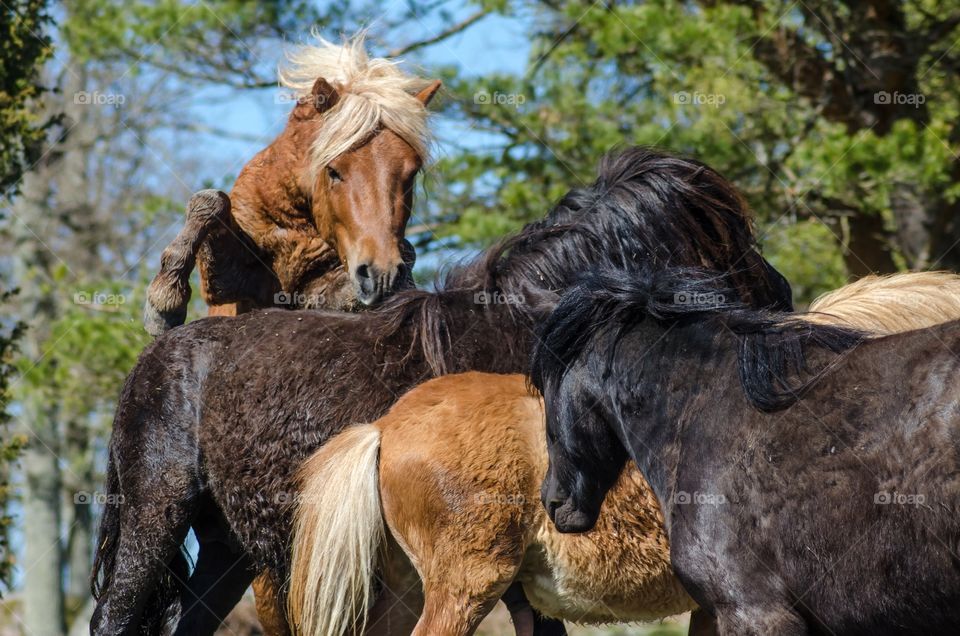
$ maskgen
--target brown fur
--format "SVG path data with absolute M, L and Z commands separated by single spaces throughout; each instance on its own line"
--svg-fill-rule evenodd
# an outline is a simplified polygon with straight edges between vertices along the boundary
M 673 574 L 662 516 L 653 493 L 635 465 L 631 461 L 605 499 L 596 527 L 584 534 L 560 534 L 550 522 L 540 502 L 539 490 L 547 465 L 542 401 L 528 391 L 524 376 L 469 372 L 430 380 L 404 395 L 388 413 L 371 425 L 380 430 L 380 494 L 385 522 L 393 543 L 386 552 L 393 563 L 400 557 L 390 551 L 402 550 L 423 583 L 424 609 L 414 634 L 470 634 L 513 579 L 520 581 L 533 607 L 547 615 L 579 623 L 626 622 L 656 619 L 696 608 Z M 897 328 L 891 317 L 902 317 L 902 331 L 960 318 L 960 309 L 938 300 L 945 287 L 931 282 L 956 283 L 957 277 L 940 274 L 904 274 L 850 285 L 831 294 L 828 313 L 815 314 L 820 323 L 830 318 L 865 329 L 884 331 Z M 327 444 L 304 466 L 301 477 L 304 488 L 322 488 L 326 476 L 316 470 L 317 462 L 337 446 Z M 292 574 L 295 591 L 298 579 L 319 575 L 319 561 L 306 554 L 294 559 Z M 928 311 L 912 314 L 909 309 L 926 296 Z M 883 297 L 884 311 L 871 313 L 863 309 L 876 306 L 875 293 Z M 295 610 L 293 622 L 304 620 Z M 904 293 L 890 296 L 891 288 Z M 301 534 L 293 542 L 300 547 Z
M 242 169 L 228 199 L 212 202 L 212 191 L 205 191 L 188 206 L 186 226 L 161 256 L 161 269 L 150 286 L 144 324 L 154 336 L 184 321 L 189 293 L 188 280 L 195 260 L 199 263 L 202 297 L 211 308 L 228 304 L 227 308 L 211 309 L 210 315 L 235 315 L 254 308 L 277 306 L 341 309 L 356 309 L 359 300 L 369 304 L 392 289 L 412 286 L 410 271 L 414 254 L 403 236 L 413 203 L 413 181 L 423 162 L 413 147 L 389 129 L 380 129 L 359 146 L 338 157 L 311 179 L 311 148 L 326 114 L 338 104 L 338 90 L 320 78 L 310 96 L 301 98 L 291 113 L 285 130 Z M 377 292 L 368 300 L 358 288 L 357 271 L 362 266 L 369 267 Z M 426 107 L 441 85 L 437 80 L 415 96 Z M 289 301 L 276 298 L 281 290 L 289 295 Z
M 648 620 L 692 610 L 695 605 L 672 575 L 662 516 L 637 469 L 626 470 L 612 493 L 596 530 L 583 535 L 561 535 L 551 526 L 539 502 L 539 487 L 546 469 L 542 402 L 528 392 L 523 375 L 498 375 L 472 372 L 430 380 L 405 395 L 385 416 L 373 424 L 380 432 L 380 488 L 384 518 L 391 536 L 423 582 L 424 609 L 414 635 L 471 634 L 514 579 L 521 581 L 531 604 L 546 615 L 582 623 Z M 318 479 L 314 461 L 336 460 L 335 446 L 324 446 L 304 469 L 307 479 Z M 310 568 L 317 563 L 295 556 L 292 581 L 315 575 Z M 292 605 L 295 624 L 304 619 L 296 602 Z M 300 545 L 306 534 L 297 534 L 295 545 Z

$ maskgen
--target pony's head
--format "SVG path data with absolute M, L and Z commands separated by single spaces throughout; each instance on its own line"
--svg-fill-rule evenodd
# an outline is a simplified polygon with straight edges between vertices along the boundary
M 280 84 L 294 90 L 297 102 L 290 116 L 290 126 L 300 130 L 292 134 L 306 140 L 310 147 L 306 160 L 301 190 L 308 193 L 313 221 L 321 237 L 333 245 L 356 286 L 359 300 L 368 305 L 376 304 L 402 281 L 405 265 L 401 253 L 401 243 L 412 208 L 415 177 L 428 158 L 429 134 L 426 108 L 441 84 L 404 74 L 394 60 L 367 57 L 361 34 L 339 47 L 318 37 L 319 45 L 302 45 L 288 53 L 288 65 L 280 70 Z
M 550 399 L 546 400 L 548 467 L 541 489 L 541 500 L 550 518 L 560 532 L 586 532 L 595 525 L 607 492 L 614 486 L 628 458 L 626 449 L 610 427 L 609 403 L 595 385 L 591 386 L 589 375 L 576 371 L 565 375 L 562 390 L 550 392 Z

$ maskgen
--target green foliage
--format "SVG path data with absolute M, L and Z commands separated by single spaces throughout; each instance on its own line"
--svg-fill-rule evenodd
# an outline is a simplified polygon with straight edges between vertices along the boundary
M 680 3 L 662 0 L 633 4 L 596 5 L 587 0 L 535 5 L 537 18 L 530 60 L 523 75 L 449 76 L 448 114 L 490 134 L 482 154 L 468 147 L 445 158 L 438 167 L 445 180 L 433 191 L 433 220 L 442 225 L 437 234 L 477 246 L 540 216 L 567 189 L 590 179 L 601 154 L 628 143 L 654 145 L 695 156 L 723 172 L 741 188 L 762 225 L 781 228 L 767 239 L 767 252 L 796 286 L 800 302 L 846 279 L 835 226 L 841 218 L 881 216 L 886 235 L 867 239 L 885 242 L 897 263 L 928 267 L 920 256 L 901 251 L 895 226 L 914 212 L 894 209 L 895 194 L 908 184 L 932 218 L 951 218 L 950 206 L 959 195 L 957 149 L 960 91 L 949 50 L 955 26 L 933 36 L 904 83 L 919 86 L 922 107 L 901 109 L 888 126 L 878 119 L 888 114 L 865 81 L 840 89 L 854 95 L 857 121 L 825 107 L 832 95 L 809 96 L 810 91 L 823 90 L 818 65 L 853 65 L 871 81 L 885 72 L 882 61 L 869 59 L 867 70 L 855 54 L 803 6 L 781 1 Z M 934 32 L 940 15 L 946 25 L 960 10 L 958 1 L 932 11 L 922 3 L 899 6 L 909 27 Z M 795 33 L 797 40 L 784 40 L 813 59 L 805 68 L 794 60 L 790 78 L 781 75 L 770 39 Z M 841 3 L 816 3 L 816 12 L 836 22 L 875 19 Z M 510 4 L 514 14 L 527 5 L 523 1 Z M 797 227 L 780 227 L 784 218 Z
M 796 222 L 777 222 L 761 231 L 761 240 L 765 246 L 765 255 L 778 270 L 787 274 L 792 284 L 795 299 L 802 307 L 824 293 L 845 285 L 848 277 L 844 263 L 831 229 L 816 220 L 801 220 Z
M 0 141 L 0 192 L 8 197 L 15 193 L 23 173 L 39 158 L 40 146 L 45 134 L 45 123 L 37 113 L 36 103 L 43 90 L 39 80 L 39 71 L 43 63 L 51 54 L 51 44 L 44 31 L 49 20 L 45 0 L 5 0 L 0 8 Z
M 12 495 L 9 479 L 9 468 L 19 455 L 27 441 L 26 436 L 18 434 L 14 435 L 9 434 L 8 425 L 10 418 L 8 408 L 11 398 L 10 394 L 11 382 L 15 374 L 14 356 L 17 343 L 25 326 L 21 323 L 4 326 L 0 333 L 0 512 L 0 568 L 0 585 L 9 586 L 14 561 L 9 542 L 9 532 L 13 519 L 5 512 Z M 15 295 L 15 291 L 0 292 L 0 306 L 7 305 Z
M 268 2 L 250 2 L 243 0 L 214 0 L 199 3 L 186 0 L 158 0 L 154 2 L 128 2 L 124 0 L 69 0 L 70 18 L 62 27 L 62 32 L 71 52 L 77 60 L 115 61 L 132 62 L 130 73 L 136 73 L 149 66 L 175 72 L 182 78 L 243 87 L 271 86 L 276 84 L 273 67 L 264 68 L 257 47 L 265 40 L 277 40 L 289 33 L 299 33 L 309 26 L 341 14 L 341 9 L 331 8 L 324 16 L 316 11 L 313 3 L 302 0 L 275 0 Z
M 51 345 L 40 361 L 19 360 L 22 381 L 28 389 L 47 390 L 58 396 L 63 414 L 67 419 L 83 419 L 98 411 L 109 411 L 117 400 L 121 383 L 150 339 L 142 328 L 140 312 L 143 302 L 142 286 L 131 292 L 129 286 L 114 283 L 63 291 L 71 297 L 64 299 L 62 315 L 51 325 L 49 340 Z

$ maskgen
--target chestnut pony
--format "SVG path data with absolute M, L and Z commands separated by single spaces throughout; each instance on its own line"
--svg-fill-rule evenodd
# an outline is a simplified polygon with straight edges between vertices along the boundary
M 424 608 L 416 634 L 467 634 L 485 617 L 506 582 L 518 580 L 535 608 L 544 615 L 580 623 L 628 622 L 658 619 L 695 608 L 694 602 L 673 575 L 660 506 L 636 466 L 629 463 L 608 494 L 593 531 L 565 536 L 552 526 L 539 500 L 539 488 L 546 471 L 547 452 L 542 401 L 529 391 L 524 376 L 470 372 L 430 380 L 405 394 L 385 416 L 370 424 L 350 428 L 326 444 L 299 471 L 302 489 L 296 514 L 290 600 L 291 618 L 307 633 L 340 633 L 352 627 L 349 617 L 360 616 L 376 570 L 387 562 L 407 569 L 391 576 L 419 579 L 416 602 Z M 909 331 L 960 318 L 960 276 L 941 271 L 868 277 L 819 298 L 800 319 L 823 324 L 841 324 L 875 334 Z M 709 618 L 695 613 L 691 633 L 710 633 Z M 347 519 L 356 526 L 348 530 L 338 525 Z
M 414 179 L 428 156 L 429 136 L 426 107 L 441 84 L 402 73 L 394 60 L 367 57 L 362 34 L 340 46 L 325 41 L 293 49 L 280 73 L 281 85 L 292 89 L 295 103 L 283 132 L 243 167 L 229 196 L 213 191 L 203 191 L 190 200 L 185 227 L 161 256 L 161 269 L 150 286 L 143 322 L 153 336 L 184 322 L 190 294 L 189 275 L 199 261 L 202 294 L 213 315 L 233 315 L 254 308 L 275 306 L 344 309 L 376 304 L 398 288 L 413 286 L 410 271 L 415 253 L 403 237 L 413 203 Z
M 106 489 L 120 503 L 105 506 L 95 562 L 95 634 L 117 634 L 133 629 L 154 630 L 159 623 L 179 617 L 178 633 L 208 634 L 240 596 L 255 574 L 267 569 L 284 590 L 290 553 L 291 511 L 296 470 L 309 455 L 343 428 L 382 416 L 402 394 L 431 376 L 470 370 L 515 373 L 525 370 L 536 324 L 550 313 L 558 296 L 592 265 L 617 267 L 628 277 L 637 267 L 708 263 L 727 274 L 731 284 L 758 306 L 791 307 L 789 284 L 756 252 L 748 216 L 736 191 L 716 172 L 698 162 L 635 147 L 603 159 L 595 183 L 569 192 L 547 217 L 480 255 L 474 262 L 450 269 L 438 291 L 401 291 L 379 308 L 364 313 L 266 311 L 196 321 L 158 338 L 143 353 L 124 386 L 113 423 Z M 179 548 L 190 526 L 200 542 L 199 560 L 188 581 Z

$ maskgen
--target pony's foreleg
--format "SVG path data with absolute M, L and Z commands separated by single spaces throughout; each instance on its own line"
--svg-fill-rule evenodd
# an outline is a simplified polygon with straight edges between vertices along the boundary
M 688 636 L 718 636 L 716 619 L 710 613 L 703 609 L 697 609 L 692 612 L 689 625 Z
M 144 313 L 144 325 L 149 334 L 156 336 L 185 322 L 188 303 L 191 295 L 189 279 L 195 265 L 197 252 L 211 230 L 220 225 L 228 225 L 230 221 L 230 199 L 225 193 L 215 190 L 203 190 L 193 195 L 187 205 L 185 225 L 175 239 L 163 252 L 161 258 L 161 269 L 149 286 Z
M 425 591 L 423 612 L 411 636 L 468 636 L 473 634 L 482 621 L 499 600 L 499 594 L 489 598 L 479 596 L 464 598 L 459 594 L 440 585 L 428 585 Z
M 514 626 L 515 636 L 566 636 L 565 624 L 560 620 L 548 618 L 536 612 L 529 602 L 521 584 L 516 580 L 504 594 L 502 599 L 510 614 Z

